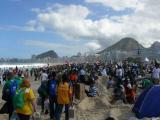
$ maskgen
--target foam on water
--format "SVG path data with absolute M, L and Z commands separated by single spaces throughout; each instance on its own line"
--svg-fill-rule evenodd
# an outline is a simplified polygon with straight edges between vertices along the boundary
M 27 68 L 36 67 L 40 67 L 47 66 L 47 64 L 43 63 L 27 63 L 25 64 L 4 64 L 0 65 L 0 67 L 1 69 L 6 68 L 15 68 L 17 66 L 19 68 Z

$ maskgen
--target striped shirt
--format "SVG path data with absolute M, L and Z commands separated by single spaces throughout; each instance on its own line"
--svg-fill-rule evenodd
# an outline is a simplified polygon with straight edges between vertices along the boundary
M 89 95 L 93 97 L 95 97 L 97 93 L 97 89 L 96 86 L 90 86 L 89 91 Z

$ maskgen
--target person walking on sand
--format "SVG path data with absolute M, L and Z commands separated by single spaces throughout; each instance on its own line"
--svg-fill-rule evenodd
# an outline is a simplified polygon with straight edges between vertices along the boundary
M 17 89 L 19 89 L 19 87 L 21 83 L 20 81 L 22 80 L 19 79 L 14 77 L 14 74 L 12 72 L 8 72 L 6 75 L 6 79 L 7 79 L 3 88 L 2 93 L 2 99 L 7 102 L 4 104 L 4 108 L 6 105 L 7 112 L 9 115 L 9 119 L 10 119 L 14 110 L 13 102 L 13 98 L 15 94 Z
M 57 92 L 56 94 L 57 90 L 56 91 L 57 87 L 56 74 L 56 73 L 57 72 L 52 71 L 54 72 L 50 72 L 48 77 L 49 79 L 48 84 L 48 88 L 47 92 L 48 90 L 49 102 L 50 115 L 50 119 L 54 119 L 55 117 L 55 110 L 56 106 Z
M 62 82 L 60 82 L 57 88 L 57 99 L 56 112 L 55 117 L 56 119 L 54 120 L 60 120 L 63 108 L 65 105 L 65 120 L 69 120 L 69 108 L 72 101 L 72 87 L 69 85 L 68 80 L 68 76 L 65 74 L 63 74 L 62 77 Z
M 30 86 L 30 84 L 29 80 L 24 80 L 21 86 L 19 91 L 23 91 L 23 95 L 24 99 L 22 100 L 25 100 L 20 102 L 23 102 L 21 106 L 16 104 L 19 102 L 19 104 L 21 103 L 17 100 L 21 98 L 17 98 L 15 96 L 14 102 L 15 100 L 14 104 L 15 104 L 14 106 L 19 119 L 20 120 L 30 120 L 31 115 L 35 112 L 36 112 L 36 108 L 35 99 L 36 99 L 32 89 Z M 18 94 L 21 94 L 17 92 L 17 95 L 19 97 Z

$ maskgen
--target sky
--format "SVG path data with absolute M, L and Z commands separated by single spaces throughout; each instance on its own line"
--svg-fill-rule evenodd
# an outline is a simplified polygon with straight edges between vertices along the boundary
M 121 39 L 125 37 L 133 37 L 145 47 L 149 47 L 152 43 L 156 41 L 160 41 L 160 10 L 159 12 L 160 4 L 160 0 L 0 0 L 0 38 L 1 42 L 0 47 L 0 57 L 4 57 L 29 58 L 34 54 L 38 54 L 44 52 L 48 50 L 54 50 L 60 56 L 71 56 L 76 54 L 79 52 L 83 53 L 88 52 L 95 51 L 99 51 L 115 43 Z

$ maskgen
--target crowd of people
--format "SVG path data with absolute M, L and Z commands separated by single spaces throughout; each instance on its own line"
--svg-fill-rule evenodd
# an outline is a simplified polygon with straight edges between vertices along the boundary
M 37 112 L 36 108 L 37 104 L 41 106 L 41 114 L 49 114 L 51 120 L 60 120 L 62 112 L 65 107 L 65 120 L 69 120 L 69 110 L 72 105 L 73 107 L 73 102 L 75 98 L 76 92 L 76 85 L 80 83 L 90 87 L 85 90 L 87 97 L 96 97 L 99 93 L 98 89 L 96 85 L 97 82 L 101 76 L 105 79 L 106 83 L 106 88 L 108 89 L 113 88 L 113 95 L 111 100 L 111 104 L 113 104 L 118 100 L 122 100 L 126 104 L 132 104 L 136 101 L 137 91 L 138 86 L 139 88 L 139 83 L 141 82 L 141 89 L 145 89 L 153 84 L 159 84 L 160 76 L 160 71 L 159 64 L 156 62 L 139 64 L 131 63 L 125 61 L 120 63 L 114 63 L 105 64 L 100 62 L 91 64 L 87 63 L 81 64 L 69 64 L 53 66 L 48 66 L 41 68 L 33 68 L 29 70 L 22 70 L 16 67 L 15 69 L 11 69 L 4 71 L 2 75 L 5 82 L 2 92 L 2 99 L 6 102 L 2 108 L 1 107 L 0 113 L 3 113 L 5 107 L 8 110 L 5 112 L 9 114 L 9 119 L 12 117 L 13 113 L 17 113 L 19 120 L 29 120 L 33 113 Z M 40 86 L 37 90 L 39 96 L 37 98 L 31 85 L 32 81 L 31 79 L 33 79 L 40 82 Z M 145 79 L 141 81 L 137 81 L 140 76 L 146 76 L 146 74 L 151 74 L 151 79 Z M 46 104 L 48 100 L 48 107 Z

